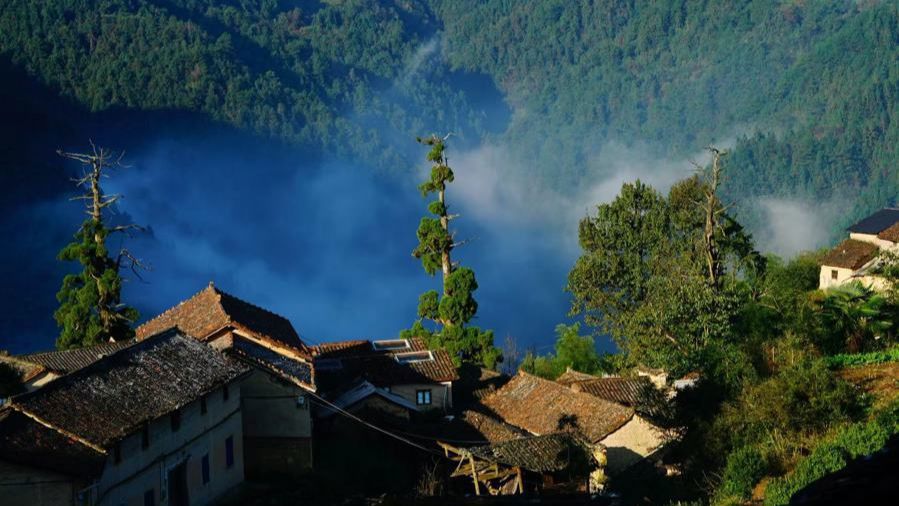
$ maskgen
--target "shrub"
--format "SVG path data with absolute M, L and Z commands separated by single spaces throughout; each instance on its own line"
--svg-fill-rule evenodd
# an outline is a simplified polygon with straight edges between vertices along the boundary
M 716 495 L 719 499 L 730 498 L 747 499 L 751 493 L 752 488 L 765 474 L 767 470 L 767 464 L 761 452 L 755 447 L 745 446 L 733 452 L 728 456 L 723 478 Z
M 852 354 L 839 354 L 824 358 L 825 362 L 830 369 L 840 369 L 853 366 L 867 365 L 876 364 L 899 361 L 899 346 L 887 350 L 866 353 Z
M 843 468 L 850 459 L 870 454 L 882 448 L 889 438 L 899 431 L 899 402 L 894 402 L 891 406 L 881 412 L 872 421 L 850 425 L 841 430 L 824 443 L 817 446 L 810 455 L 799 463 L 791 474 L 772 480 L 766 490 L 765 505 L 772 506 L 788 504 L 792 495 L 813 482 L 828 474 Z

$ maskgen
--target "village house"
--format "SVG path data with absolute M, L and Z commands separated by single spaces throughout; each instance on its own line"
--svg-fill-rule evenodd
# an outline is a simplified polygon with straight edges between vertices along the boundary
M 36 390 L 13 397 L 0 413 L 0 485 L 5 505 L 170 505 L 207 504 L 244 480 L 240 394 L 241 383 L 251 371 L 247 366 L 171 329 L 128 346 L 54 380 Z
M 493 393 L 482 399 L 481 403 L 486 413 L 508 424 L 524 430 L 533 435 L 546 435 L 562 430 L 577 430 L 590 444 L 604 448 L 607 459 L 607 474 L 613 475 L 623 471 L 632 465 L 657 453 L 666 441 L 666 432 L 632 407 L 595 395 L 600 389 L 590 393 L 520 371 L 507 383 Z
M 137 339 L 142 340 L 164 328 L 176 326 L 188 336 L 226 353 L 250 366 L 253 372 L 243 383 L 240 400 L 243 412 L 243 439 L 247 478 L 267 478 L 300 475 L 313 467 L 313 425 L 310 398 L 316 390 L 311 352 L 286 318 L 225 293 L 211 284 L 190 298 L 142 324 L 136 330 Z
M 821 262 L 819 281 L 819 289 L 825 289 L 841 285 L 853 281 L 858 281 L 870 288 L 877 290 L 885 289 L 885 280 L 876 273 L 880 263 L 879 253 L 887 251 L 899 254 L 899 209 L 885 207 L 848 228 L 849 236 L 825 255 Z
M 435 410 L 447 414 L 453 407 L 453 382 L 459 378 L 451 358 L 445 350 L 429 350 L 420 339 L 371 340 L 360 340 L 326 343 L 312 347 L 317 384 L 322 395 L 339 408 L 349 411 L 372 409 L 388 412 L 398 417 L 409 418 L 415 413 Z M 319 412 L 322 417 L 332 416 L 336 410 L 326 407 Z
M 0 356 L 0 361 L 4 362 L 17 369 L 22 375 L 21 379 L 23 388 L 27 391 L 32 391 L 54 379 L 84 367 L 114 352 L 130 346 L 134 341 L 128 341 L 104 343 L 82 348 L 67 350 L 58 350 L 14 356 Z

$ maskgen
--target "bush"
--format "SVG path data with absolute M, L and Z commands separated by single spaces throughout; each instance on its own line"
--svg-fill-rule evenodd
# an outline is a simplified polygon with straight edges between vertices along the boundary
M 749 497 L 753 487 L 765 474 L 767 470 L 767 464 L 764 457 L 758 449 L 747 445 L 735 451 L 728 456 L 723 478 L 717 493 L 718 502 L 727 498 L 734 498 L 745 499 Z
M 769 485 L 766 490 L 765 505 L 772 506 L 788 504 L 792 495 L 813 482 L 828 474 L 843 468 L 850 459 L 871 454 L 882 448 L 890 437 L 899 431 L 899 402 L 894 402 L 891 406 L 877 415 L 872 421 L 850 425 L 841 430 L 826 442 L 817 446 L 810 455 L 799 463 L 791 474 L 774 480 Z

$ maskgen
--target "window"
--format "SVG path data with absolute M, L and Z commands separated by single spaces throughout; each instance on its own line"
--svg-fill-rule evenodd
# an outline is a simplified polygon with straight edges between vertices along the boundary
M 180 410 L 176 410 L 171 413 L 170 417 L 171 429 L 174 433 L 180 429 L 181 421 L 181 415 Z
M 229 389 L 227 384 L 225 385 L 223 385 L 223 391 L 222 389 L 223 396 L 223 400 L 226 401 L 229 399 Z
M 122 456 L 121 453 L 121 443 L 119 442 L 115 444 L 114 449 L 114 463 L 118 465 L 121 461 Z
M 429 351 L 417 351 L 415 352 L 398 353 L 393 356 L 397 362 L 401 364 L 408 364 L 433 360 L 433 354 Z
M 155 493 L 153 489 L 151 489 L 144 492 L 144 506 L 155 506 Z
M 204 485 L 209 483 L 210 479 L 210 472 L 209 457 L 208 453 L 203 456 L 201 460 L 202 482 Z
M 146 450 L 149 446 L 150 437 L 149 430 L 149 425 L 145 423 L 142 428 L 141 437 L 141 443 L 142 449 Z
M 417 405 L 432 405 L 431 394 L 431 390 L 417 390 L 416 395 L 416 401 Z
M 201 415 L 205 415 L 207 412 L 207 402 L 206 397 L 205 395 L 201 397 L 200 402 L 200 409 Z
M 377 340 L 372 342 L 372 347 L 377 351 L 391 351 L 409 349 L 410 347 L 408 340 L 402 339 L 396 340 Z
M 226 464 L 226 468 L 231 468 L 234 464 L 234 451 L 233 436 L 229 436 L 225 441 Z
M 838 271 L 834 269 L 835 270 L 831 270 L 831 279 L 834 280 L 838 279 Z

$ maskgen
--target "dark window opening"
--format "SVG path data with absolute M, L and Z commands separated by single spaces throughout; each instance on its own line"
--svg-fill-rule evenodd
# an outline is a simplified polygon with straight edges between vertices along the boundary
M 229 436 L 225 441 L 226 464 L 226 468 L 231 468 L 234 464 L 234 447 L 233 436 Z
M 229 399 L 229 389 L 227 384 L 223 386 L 222 394 L 223 392 L 223 400 L 226 401 Z
M 835 280 L 838 279 L 838 271 L 836 270 L 831 270 L 831 279 Z
M 204 395 L 200 400 L 200 411 L 203 416 L 207 413 L 207 403 L 206 398 Z
M 181 416 L 180 409 L 172 412 L 170 416 L 171 430 L 174 432 L 180 430 L 181 420 Z
M 209 455 L 208 453 L 203 456 L 201 461 L 202 477 L 202 482 L 204 485 L 209 483 L 210 479 L 210 472 Z
M 146 423 L 142 428 L 141 439 L 141 443 L 142 449 L 147 449 L 149 446 L 150 436 L 149 431 L 149 427 Z
M 121 451 L 121 443 L 116 443 L 114 447 L 114 463 L 116 464 L 120 463 L 122 458 Z
M 416 405 L 431 405 L 432 403 L 431 394 L 431 390 L 418 390 L 416 393 Z
M 152 490 L 147 490 L 144 494 L 144 506 L 155 506 L 155 494 L 154 490 L 150 489 Z

